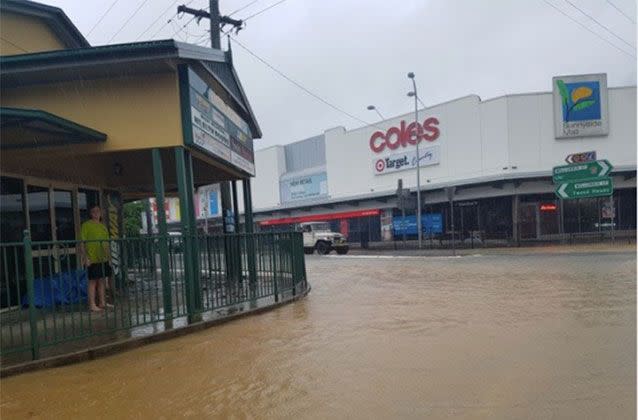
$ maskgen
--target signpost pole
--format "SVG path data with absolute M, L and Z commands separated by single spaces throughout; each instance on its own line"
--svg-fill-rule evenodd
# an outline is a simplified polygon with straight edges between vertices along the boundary
M 457 255 L 456 254 L 455 245 L 455 232 L 454 215 L 453 202 L 453 198 L 451 198 L 450 201 L 451 220 L 452 240 L 452 246 L 453 256 Z

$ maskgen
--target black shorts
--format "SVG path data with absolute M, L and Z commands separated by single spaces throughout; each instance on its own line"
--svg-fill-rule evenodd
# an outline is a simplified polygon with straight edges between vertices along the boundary
M 103 263 L 98 263 L 90 264 L 87 269 L 88 275 L 88 279 L 99 279 L 111 276 L 112 271 L 109 263 L 105 262 Z

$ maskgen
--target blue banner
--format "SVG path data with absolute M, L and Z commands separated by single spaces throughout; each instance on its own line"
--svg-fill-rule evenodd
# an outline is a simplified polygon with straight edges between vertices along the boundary
M 401 235 L 405 233 L 407 235 L 417 235 L 417 224 L 416 215 L 407 215 L 404 222 L 401 216 L 393 217 L 393 227 L 394 235 Z M 443 233 L 442 213 L 430 213 L 428 214 L 422 214 L 421 217 L 422 227 L 423 233 L 430 234 Z

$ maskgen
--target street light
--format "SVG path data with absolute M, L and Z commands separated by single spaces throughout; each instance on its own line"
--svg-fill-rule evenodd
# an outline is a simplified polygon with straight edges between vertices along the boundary
M 416 170 L 417 184 L 417 226 L 418 244 L 418 248 L 422 249 L 422 231 L 421 208 L 421 199 L 420 176 L 420 163 L 421 157 L 419 151 L 420 138 L 418 138 L 418 96 L 414 72 L 409 72 L 407 76 L 412 80 L 413 87 L 413 91 L 408 93 L 408 97 L 414 97 L 415 115 L 415 135 L 417 136 L 416 143 L 417 166 Z
M 368 105 L 367 108 L 369 110 L 374 110 L 378 114 L 382 121 L 383 120 L 385 119 L 378 109 L 373 105 Z

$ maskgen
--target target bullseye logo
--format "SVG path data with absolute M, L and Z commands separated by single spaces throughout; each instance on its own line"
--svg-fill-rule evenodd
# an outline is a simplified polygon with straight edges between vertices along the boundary
M 383 172 L 385 168 L 385 161 L 382 159 L 378 159 L 375 165 L 377 172 Z

